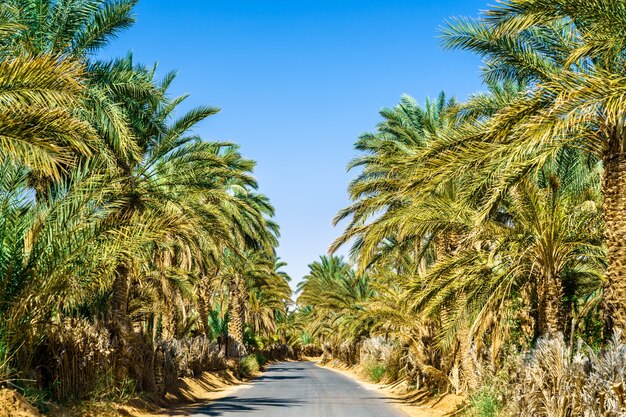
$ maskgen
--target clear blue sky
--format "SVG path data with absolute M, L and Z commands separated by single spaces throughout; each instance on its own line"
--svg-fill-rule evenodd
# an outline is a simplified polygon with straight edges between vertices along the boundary
M 463 15 L 475 15 L 488 4 L 486 0 L 380 0 L 376 1 L 326 0 L 243 1 L 239 0 L 141 0 L 136 10 L 137 23 L 108 47 L 104 56 L 119 56 L 133 50 L 136 61 L 148 64 L 158 62 L 161 73 L 177 68 L 179 75 L 173 87 L 175 93 L 191 93 L 186 106 L 205 104 L 221 107 L 222 111 L 202 124 L 199 133 L 208 140 L 229 140 L 239 143 L 245 156 L 257 161 L 256 175 L 262 192 L 269 196 L 276 208 L 281 231 L 279 254 L 288 264 L 287 270 L 296 282 L 307 272 L 307 264 L 323 254 L 341 229 L 332 227 L 331 220 L 338 210 L 348 204 L 346 185 L 353 175 L 345 172 L 346 163 L 355 155 L 352 146 L 360 133 L 373 129 L 379 120 L 378 111 L 396 104 L 403 93 L 410 94 L 421 102 L 427 97 L 435 97 L 441 89 L 462 99 L 481 88 L 478 58 L 465 53 L 444 51 L 439 44 L 438 29 L 448 17 Z

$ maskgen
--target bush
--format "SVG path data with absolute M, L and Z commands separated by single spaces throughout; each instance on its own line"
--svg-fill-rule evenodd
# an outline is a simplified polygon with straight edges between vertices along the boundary
M 497 391 L 493 388 L 489 386 L 486 386 L 470 396 L 470 405 L 466 416 L 471 417 L 497 417 L 503 409 L 503 404 Z
M 251 377 L 252 375 L 260 370 L 260 366 L 255 355 L 247 355 L 249 356 L 244 356 L 241 360 L 240 364 L 241 368 L 241 375 L 245 377 Z
M 264 366 L 266 364 L 267 360 L 265 356 L 261 353 L 256 353 L 255 356 L 258 363 L 260 367 Z
M 384 377 L 388 381 L 395 381 L 402 378 L 403 368 L 406 369 L 403 363 L 404 351 L 395 343 L 389 341 L 382 337 L 371 337 L 363 340 L 360 350 L 360 362 L 364 364 L 374 364 L 369 367 L 371 368 L 370 379 L 378 381 Z M 384 364 L 384 369 L 375 369 L 377 364 Z
M 115 349 L 110 344 L 110 336 L 108 330 L 100 325 L 90 323 L 86 320 L 73 318 L 55 321 L 46 331 L 46 342 L 40 347 L 35 356 L 34 368 L 40 370 L 37 376 L 38 382 L 41 386 L 51 389 L 53 398 L 60 401 L 83 399 L 91 396 L 93 390 L 103 391 L 116 386 L 113 377 L 104 381 L 101 376 L 114 366 L 112 354 Z
M 365 371 L 368 377 L 372 382 L 377 383 L 381 381 L 385 377 L 386 373 L 386 367 L 384 363 L 374 362 L 369 362 L 364 365 Z
M 199 336 L 193 338 L 173 339 L 160 342 L 158 348 L 163 351 L 166 371 L 168 374 L 168 385 L 174 383 L 179 377 L 191 377 L 198 376 L 203 372 L 224 369 L 226 368 L 225 361 L 219 347 L 208 338 L 203 336 Z

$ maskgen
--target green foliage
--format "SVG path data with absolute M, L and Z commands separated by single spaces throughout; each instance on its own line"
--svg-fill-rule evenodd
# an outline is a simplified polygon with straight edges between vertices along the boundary
M 5 333 L 6 330 L 0 325 L 0 383 L 5 383 L 10 379 L 14 372 L 11 368 L 11 355 L 15 353 L 11 351 L 9 341 Z
M 246 328 L 244 331 L 244 344 L 249 348 L 255 350 L 263 349 L 264 346 L 260 336 L 256 335 L 250 328 Z
M 470 396 L 468 408 L 463 415 L 470 417 L 498 417 L 504 409 L 504 405 L 501 398 L 502 394 L 498 392 L 495 388 L 488 386 L 483 386 L 479 391 L 474 393 Z
M 299 296 L 297 302 L 301 309 L 302 319 L 307 322 L 306 331 L 319 337 L 337 342 L 344 340 L 354 340 L 367 333 L 370 324 L 368 319 L 362 314 L 364 305 L 374 292 L 371 286 L 367 275 L 357 276 L 349 263 L 341 257 L 334 257 L 322 256 L 319 260 L 309 265 L 310 272 L 298 286 Z
M 221 307 L 218 303 L 215 308 L 209 311 L 208 317 L 208 321 L 207 336 L 214 341 L 218 341 L 219 338 L 227 334 L 228 328 L 228 314 L 223 314 Z
M 254 355 L 257 361 L 257 362 L 261 368 L 267 363 L 267 360 L 265 356 L 261 353 L 255 353 L 255 355 Z
M 309 331 L 304 331 L 300 336 L 300 341 L 302 346 L 307 346 L 313 343 L 313 338 Z
M 125 378 L 121 381 L 117 381 L 111 371 L 109 371 L 100 376 L 95 389 L 90 395 L 90 399 L 96 401 L 109 401 L 117 403 L 123 403 L 133 398 L 137 392 L 136 381 L 129 378 Z
M 254 355 L 248 355 L 243 357 L 240 361 L 240 369 L 242 376 L 247 377 L 252 377 L 255 373 L 259 372 L 261 367 L 256 356 Z
M 363 368 L 366 373 L 371 382 L 377 383 L 381 381 L 385 377 L 387 372 L 387 368 L 386 364 L 378 362 L 373 361 L 367 362 L 363 364 Z

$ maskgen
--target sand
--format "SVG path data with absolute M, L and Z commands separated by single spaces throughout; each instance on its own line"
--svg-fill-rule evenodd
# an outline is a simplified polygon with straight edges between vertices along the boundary
M 119 416 L 130 417 L 159 417 L 176 415 L 181 416 L 192 414 L 194 409 L 207 402 L 232 394 L 236 390 L 245 386 L 245 382 L 238 379 L 229 371 L 221 371 L 217 372 L 205 372 L 198 378 L 183 378 L 162 398 L 152 401 L 147 399 L 135 398 L 123 404 L 118 404 L 104 401 L 100 402 L 87 402 L 75 407 L 63 407 L 51 411 L 51 417 L 115 417 Z
M 42 416 L 37 410 L 36 408 L 29 404 L 23 396 L 14 390 L 4 388 L 0 390 L 0 417 L 38 417 Z

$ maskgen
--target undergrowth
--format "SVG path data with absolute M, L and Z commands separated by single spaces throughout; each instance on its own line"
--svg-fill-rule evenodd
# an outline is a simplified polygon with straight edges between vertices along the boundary
M 241 358 L 241 375 L 245 377 L 249 377 L 260 370 L 260 366 L 256 356 L 254 355 L 249 355 Z
M 493 386 L 483 386 L 476 392 L 469 397 L 469 405 L 464 415 L 467 417 L 495 417 L 499 416 L 505 406 L 500 398 L 500 394 Z
M 386 373 L 386 366 L 384 363 L 374 362 L 369 362 L 364 365 L 364 369 L 368 377 L 372 382 L 377 383 L 381 381 L 385 377 Z

